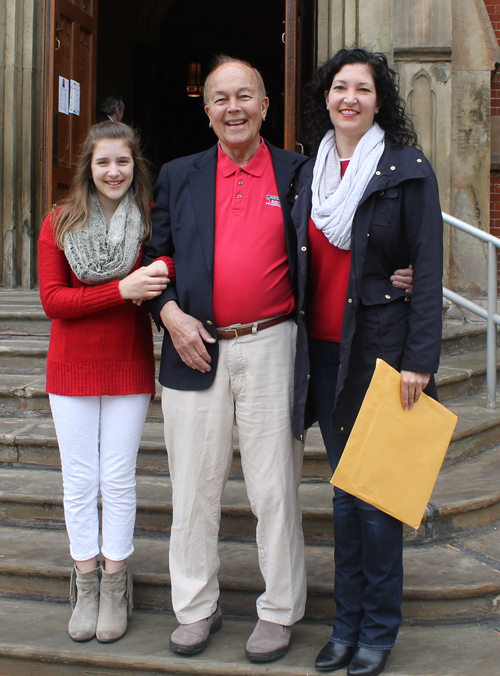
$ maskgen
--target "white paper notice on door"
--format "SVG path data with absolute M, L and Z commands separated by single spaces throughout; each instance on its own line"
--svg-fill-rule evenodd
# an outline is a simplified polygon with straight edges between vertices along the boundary
M 58 107 L 58 111 L 66 115 L 69 115 L 69 98 L 70 84 L 69 80 L 63 77 L 59 76 L 59 92 Z
M 80 115 L 80 83 L 71 79 L 70 84 L 69 114 Z

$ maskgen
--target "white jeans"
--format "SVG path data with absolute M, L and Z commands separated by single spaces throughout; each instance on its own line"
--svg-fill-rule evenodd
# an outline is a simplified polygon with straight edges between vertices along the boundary
M 217 576 L 219 568 L 218 541 L 221 496 L 229 475 L 233 453 L 233 420 L 236 415 L 245 485 L 252 510 L 258 521 L 256 533 L 260 569 L 265 582 L 265 591 L 257 600 L 258 615 L 262 619 L 284 625 L 291 625 L 302 617 L 305 608 L 306 588 L 304 546 L 298 497 L 303 453 L 303 443 L 294 440 L 292 432 L 292 405 L 296 326 L 292 320 L 255 334 L 221 341 L 216 377 L 212 386 L 206 391 L 183 391 L 164 388 L 162 398 L 165 421 L 165 435 L 173 493 L 173 520 L 170 543 L 170 568 L 173 608 L 180 623 L 188 624 L 210 616 L 216 608 L 219 591 Z
M 70 550 L 73 560 L 80 561 L 91 559 L 99 553 L 99 532 L 98 495 L 100 487 L 102 503 L 102 553 L 107 559 L 118 561 L 126 559 L 134 551 L 133 539 L 136 511 L 136 460 L 143 428 L 151 397 L 147 394 L 119 396 L 64 396 L 49 394 L 61 458 L 63 480 L 65 521 L 70 541 Z

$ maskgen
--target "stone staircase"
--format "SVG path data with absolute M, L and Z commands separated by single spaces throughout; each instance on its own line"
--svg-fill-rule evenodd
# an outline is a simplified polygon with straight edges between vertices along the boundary
M 244 658 L 244 647 L 255 621 L 255 599 L 263 589 L 255 542 L 255 522 L 246 496 L 235 432 L 233 468 L 223 499 L 220 543 L 221 561 L 220 580 L 224 625 L 201 656 L 182 660 L 168 650 L 168 638 L 176 623 L 171 611 L 168 566 L 168 536 L 171 519 L 171 492 L 163 440 L 161 411 L 157 400 L 151 405 L 142 440 L 138 462 L 138 503 L 136 551 L 130 561 L 134 577 L 134 613 L 126 636 L 115 644 L 73 644 L 66 631 L 70 610 L 67 602 L 71 564 L 64 524 L 59 458 L 48 398 L 44 390 L 44 372 L 50 322 L 45 318 L 36 292 L 0 291 L 0 676 L 39 674 L 135 674 L 142 676 L 157 674 L 288 674 L 296 676 L 314 673 L 314 658 L 327 639 L 333 607 L 333 564 L 330 472 L 318 428 L 308 432 L 300 493 L 307 549 L 308 595 L 306 618 L 294 627 L 291 647 L 285 659 L 269 665 L 252 665 Z M 451 676 L 498 676 L 500 655 L 500 412 L 485 409 L 485 323 L 446 322 L 443 334 L 443 354 L 438 380 L 440 398 L 460 419 L 420 530 L 405 529 L 404 627 L 386 668 L 388 674 Z M 159 336 L 154 344 L 158 359 L 161 344 Z

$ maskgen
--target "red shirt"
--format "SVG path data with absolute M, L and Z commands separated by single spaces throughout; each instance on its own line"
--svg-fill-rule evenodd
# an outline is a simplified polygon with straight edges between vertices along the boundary
M 289 313 L 295 308 L 286 247 L 284 222 L 278 194 L 270 150 L 261 139 L 259 150 L 245 167 L 238 167 L 218 145 L 216 188 L 214 271 L 213 306 L 215 322 L 218 327 L 225 327 L 235 323 L 244 324 Z
M 342 250 L 331 244 L 322 231 L 318 229 L 310 217 L 308 225 L 309 259 L 308 291 L 309 307 L 307 315 L 308 319 L 308 333 L 311 338 L 335 342 L 340 342 L 343 318 L 350 268 L 350 250 Z M 349 160 L 341 160 L 341 176 L 345 173 Z
M 88 286 L 77 278 L 68 264 L 65 253 L 56 246 L 52 224 L 52 215 L 48 214 L 43 224 L 39 241 L 39 280 L 42 305 L 48 317 L 52 320 L 46 372 L 46 390 L 50 393 L 69 396 L 111 396 L 146 393 L 155 395 L 155 366 L 151 325 L 146 302 L 138 307 L 129 300 L 123 300 L 118 288 L 119 280 Z M 163 258 L 172 272 L 172 260 Z M 139 267 L 142 256 L 142 249 L 134 269 Z

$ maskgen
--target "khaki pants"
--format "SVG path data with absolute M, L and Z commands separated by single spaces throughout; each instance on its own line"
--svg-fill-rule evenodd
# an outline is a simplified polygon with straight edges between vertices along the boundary
M 237 423 L 245 484 L 252 511 L 258 520 L 256 535 L 260 568 L 265 582 L 265 592 L 257 599 L 257 613 L 261 619 L 289 626 L 303 617 L 306 597 L 304 546 L 298 497 L 304 446 L 292 437 L 292 405 L 296 326 L 293 321 L 287 321 L 256 334 L 220 341 L 220 351 L 216 377 L 212 386 L 206 391 L 183 391 L 164 388 L 162 398 L 165 421 L 165 435 L 173 493 L 173 520 L 170 544 L 170 568 L 173 608 L 180 623 L 187 624 L 206 618 L 215 611 L 219 594 L 217 575 L 219 570 L 218 541 L 221 496 L 229 475 L 233 452 L 233 420 Z

